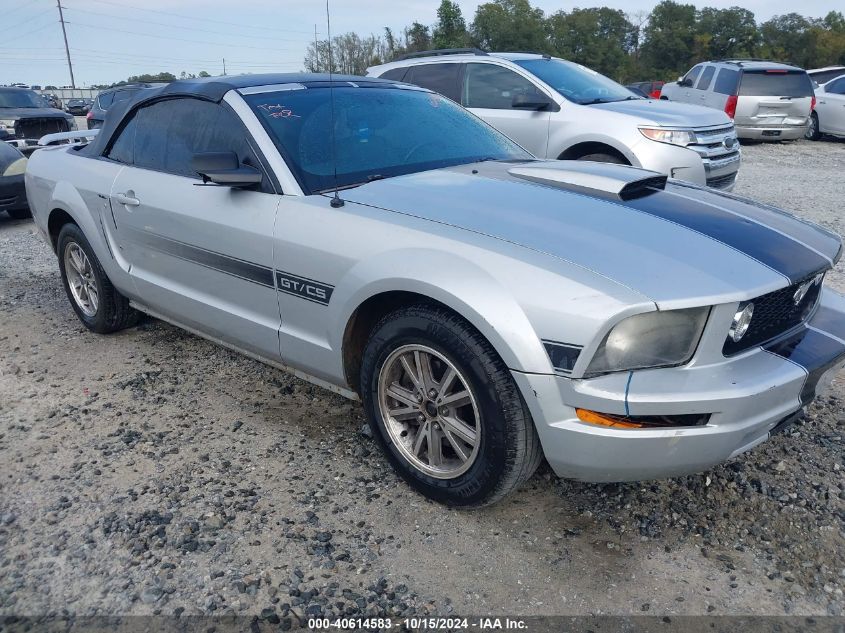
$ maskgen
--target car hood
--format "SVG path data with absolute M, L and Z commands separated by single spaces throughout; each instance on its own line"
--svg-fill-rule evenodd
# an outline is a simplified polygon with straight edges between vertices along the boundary
M 715 109 L 700 106 L 654 99 L 636 99 L 632 100 L 590 105 L 590 107 L 640 118 L 642 123 L 649 123 L 662 126 L 703 127 L 733 124 L 731 120 L 725 113 Z
M 432 221 L 431 232 L 453 232 L 455 228 L 481 234 L 550 255 L 595 272 L 645 296 L 664 309 L 738 301 L 776 290 L 832 267 L 841 249 L 839 236 L 770 207 L 685 183 L 670 181 L 660 190 L 663 175 L 628 167 L 578 161 L 532 161 L 518 163 L 491 162 L 440 169 L 372 182 L 342 193 L 345 200 Z M 641 188 L 640 194 L 624 200 L 616 192 L 620 184 L 657 183 L 658 189 Z
M 69 116 L 60 110 L 50 108 L 0 108 L 0 119 L 13 119 L 36 118 L 66 118 Z

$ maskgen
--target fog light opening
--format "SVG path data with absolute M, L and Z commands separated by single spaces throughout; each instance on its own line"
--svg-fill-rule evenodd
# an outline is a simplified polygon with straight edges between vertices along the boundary
M 709 420 L 710 414 L 688 414 L 669 416 L 630 416 L 602 413 L 576 407 L 576 414 L 579 420 L 586 423 L 610 428 L 625 429 L 664 428 L 704 426 Z

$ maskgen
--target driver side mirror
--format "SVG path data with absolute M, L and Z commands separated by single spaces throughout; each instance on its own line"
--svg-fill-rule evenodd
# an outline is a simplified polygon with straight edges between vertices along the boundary
M 512 108 L 516 109 L 531 110 L 535 110 L 537 111 L 547 109 L 551 104 L 549 98 L 541 94 L 537 93 L 532 95 L 524 94 L 518 94 L 513 97 L 512 104 Z
M 692 81 L 683 77 L 679 77 L 678 82 L 677 82 L 679 86 L 684 87 L 691 87 L 692 85 Z
M 208 152 L 195 154 L 192 159 L 192 167 L 202 178 L 204 183 L 209 183 L 236 188 L 246 188 L 262 182 L 263 176 L 259 170 L 251 166 L 240 163 L 236 152 Z

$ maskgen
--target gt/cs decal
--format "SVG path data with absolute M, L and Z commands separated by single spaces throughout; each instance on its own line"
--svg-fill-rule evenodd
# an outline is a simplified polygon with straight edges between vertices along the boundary
M 334 288 L 329 285 L 285 272 L 277 271 L 276 276 L 277 287 L 278 291 L 296 296 L 319 304 L 328 305 Z

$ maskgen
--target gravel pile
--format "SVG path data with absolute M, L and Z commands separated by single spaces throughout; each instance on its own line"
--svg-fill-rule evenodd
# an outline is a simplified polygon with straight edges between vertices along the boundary
M 366 431 L 359 406 L 154 320 L 109 338 L 88 334 L 74 317 L 60 287 L 55 259 L 28 223 L 2 219 L 0 229 L 0 615 L 239 615 L 286 630 L 314 615 L 541 614 L 843 614 L 845 579 L 844 377 L 839 377 L 830 396 L 815 404 L 803 425 L 708 473 L 669 481 L 595 486 L 556 479 L 545 465 L 522 491 L 497 506 L 474 513 L 449 511 L 414 494 L 393 474 Z M 837 212 L 845 143 L 748 146 L 738 192 L 781 204 L 845 233 Z M 844 291 L 841 265 L 828 283 Z

